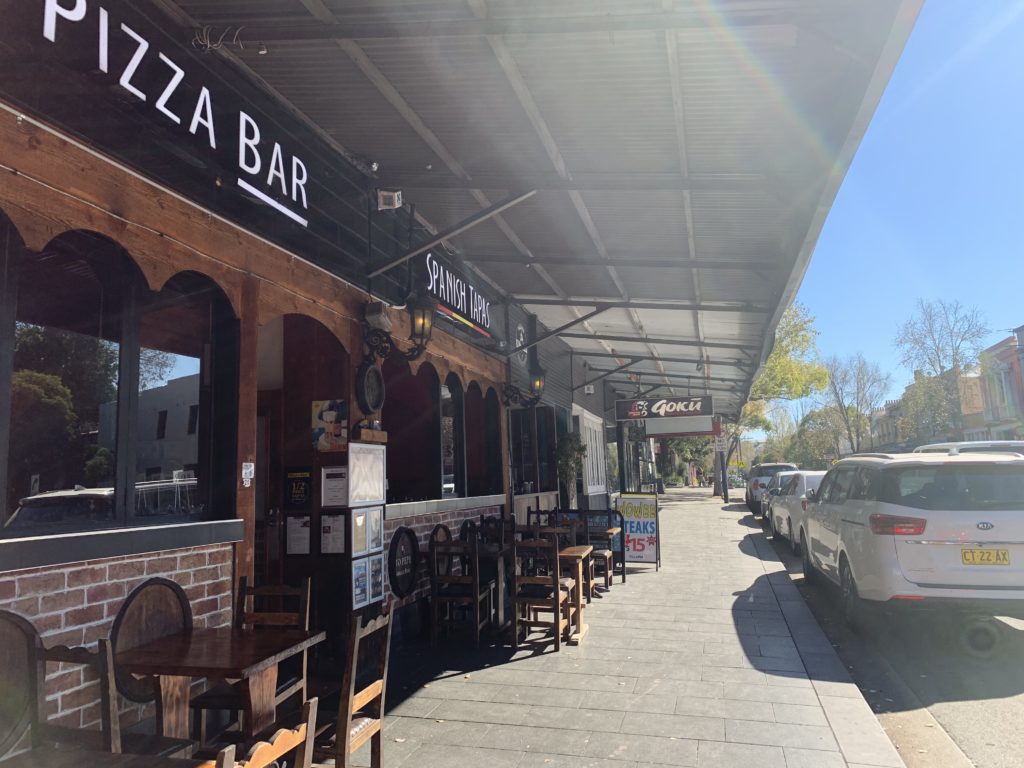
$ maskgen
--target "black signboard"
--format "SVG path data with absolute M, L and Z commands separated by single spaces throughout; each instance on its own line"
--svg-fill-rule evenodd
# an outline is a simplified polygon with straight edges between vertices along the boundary
M 312 471 L 308 466 L 303 468 L 292 468 L 285 471 L 284 505 L 286 509 L 308 509 L 310 505 L 312 496 L 312 483 L 311 479 Z
M 695 396 L 616 400 L 616 420 L 623 421 L 641 419 L 655 419 L 688 416 L 708 416 L 713 415 L 713 404 L 711 395 Z
M 415 266 L 417 288 L 438 302 L 438 313 L 452 321 L 456 326 L 473 334 L 480 340 L 495 339 L 498 316 L 497 306 L 493 304 L 490 292 L 481 290 L 481 281 L 464 268 L 438 253 L 432 251 L 416 257 Z
M 418 580 L 419 558 L 419 547 L 416 535 L 412 529 L 405 527 L 399 527 L 394 533 L 389 546 L 388 557 L 388 569 L 391 591 L 399 598 L 408 596 L 415 590 Z
M 241 53 L 236 44 L 255 46 L 258 41 L 246 40 L 244 27 L 238 30 L 238 38 L 204 40 L 204 31 L 189 28 L 162 12 L 151 0 L 0 0 L 0 100 L 65 132 L 192 201 L 355 284 L 367 288 L 367 274 L 405 250 L 409 244 L 408 209 L 373 213 L 372 254 L 367 245 L 367 195 L 373 184 L 365 173 L 285 106 L 276 100 L 247 72 L 208 46 L 225 43 Z M 395 269 L 374 280 L 373 291 L 399 303 L 405 299 L 409 287 L 406 269 Z

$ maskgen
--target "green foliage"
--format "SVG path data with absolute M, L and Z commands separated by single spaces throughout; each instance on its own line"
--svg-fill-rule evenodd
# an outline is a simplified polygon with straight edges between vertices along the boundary
M 83 430 L 96 430 L 100 405 L 115 400 L 118 369 L 118 351 L 116 345 L 99 338 L 48 327 L 19 323 L 16 328 L 15 339 L 14 369 L 50 374 L 63 384 L 70 397 L 73 414 L 77 414 Z
M 749 399 L 753 401 L 791 400 L 803 398 L 823 391 L 828 383 L 826 371 L 817 358 L 816 338 L 818 333 L 813 327 L 814 319 L 803 304 L 793 303 L 783 314 L 775 333 L 775 343 L 770 354 L 753 386 Z
M 583 461 L 588 450 L 578 433 L 568 432 L 559 437 L 556 448 L 556 458 L 559 475 L 565 482 L 574 484 L 577 476 L 583 467 Z
M 900 432 L 918 442 L 924 442 L 945 437 L 957 431 L 961 420 L 958 379 L 953 371 L 948 371 L 945 375 L 938 376 L 916 375 L 913 383 L 907 386 L 902 396 L 899 422 Z
M 10 454 L 9 465 L 8 502 L 13 507 L 21 497 L 29 494 L 32 474 L 39 474 L 50 481 L 49 487 L 58 487 L 64 475 L 59 459 L 68 458 L 68 446 L 76 444 L 76 422 L 71 393 L 56 375 L 31 371 L 15 371 L 12 376 Z

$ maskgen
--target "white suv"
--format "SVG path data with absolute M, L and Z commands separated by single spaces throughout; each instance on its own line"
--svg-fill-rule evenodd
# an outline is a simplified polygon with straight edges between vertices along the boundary
M 1024 457 L 1012 454 L 915 453 L 911 454 L 861 454 L 840 461 L 827 473 L 816 493 L 808 493 L 808 507 L 798 535 L 805 578 L 812 582 L 820 573 L 841 587 L 843 616 L 853 624 L 864 600 L 916 606 L 944 604 L 986 614 L 1024 617 Z

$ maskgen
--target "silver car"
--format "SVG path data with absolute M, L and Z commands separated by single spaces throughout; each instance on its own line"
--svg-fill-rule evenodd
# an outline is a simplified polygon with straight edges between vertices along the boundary
M 808 506 L 807 492 L 816 490 L 827 472 L 801 470 L 792 472 L 778 473 L 781 485 L 777 494 L 773 496 L 769 515 L 767 516 L 768 532 L 772 537 L 787 539 L 795 555 L 800 552 L 798 535 Z

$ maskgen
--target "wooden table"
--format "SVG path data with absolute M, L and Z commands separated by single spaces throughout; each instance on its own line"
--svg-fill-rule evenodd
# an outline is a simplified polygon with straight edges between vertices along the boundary
M 589 545 L 562 548 L 559 552 L 560 560 L 572 564 L 575 569 L 576 588 L 573 609 L 575 616 L 575 630 L 569 637 L 570 642 L 578 644 L 586 633 L 588 628 L 584 620 L 584 607 L 585 603 L 583 599 L 585 561 L 592 553 L 593 547 Z
M 48 747 L 38 747 L 29 751 L 3 760 L 0 764 L 5 768 L 81 768 L 85 766 L 101 768 L 213 768 L 215 761 L 201 761 L 145 755 L 118 754 L 71 749 L 55 749 Z
M 324 640 L 327 634 L 322 631 L 216 628 L 198 628 L 188 632 L 169 635 L 117 654 L 115 663 L 130 673 L 156 676 L 158 682 L 157 717 L 161 735 L 177 738 L 189 738 L 189 698 L 191 678 L 202 677 L 218 680 L 239 679 L 245 703 L 242 727 L 246 736 L 251 737 L 274 724 L 278 663 Z

